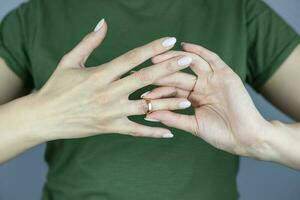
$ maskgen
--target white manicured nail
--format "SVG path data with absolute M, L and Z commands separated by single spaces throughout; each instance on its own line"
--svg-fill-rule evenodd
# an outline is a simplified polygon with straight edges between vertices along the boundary
M 105 20 L 104 18 L 100 20 L 96 26 L 94 30 L 94 32 L 97 32 L 103 27 Z
M 144 93 L 140 96 L 142 98 L 151 92 L 152 91 L 148 91 Z
M 187 108 L 191 106 L 191 102 L 187 100 L 185 101 L 183 101 L 179 103 L 179 107 L 182 108 Z
M 183 57 L 177 61 L 178 65 L 183 66 L 184 65 L 188 65 L 192 62 L 192 58 L 188 56 L 185 56 Z
M 175 136 L 171 133 L 165 133 L 164 135 L 163 133 L 163 138 L 173 138 Z
M 165 39 L 162 44 L 164 47 L 168 47 L 173 46 L 176 42 L 176 38 L 175 37 L 171 37 L 166 39 Z
M 147 121 L 154 122 L 161 122 L 159 120 L 150 118 L 143 118 Z

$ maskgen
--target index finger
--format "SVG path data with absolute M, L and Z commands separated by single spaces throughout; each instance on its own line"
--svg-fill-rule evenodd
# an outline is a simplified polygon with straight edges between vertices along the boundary
M 106 69 L 112 80 L 116 78 L 121 76 L 135 67 L 141 64 L 152 57 L 167 51 L 171 49 L 175 44 L 176 42 L 176 38 L 174 37 L 163 37 L 165 38 L 158 39 L 151 42 L 145 45 L 136 48 L 131 50 L 124 54 L 116 58 L 109 62 Z
M 114 82 L 111 84 L 112 90 L 118 94 L 127 94 L 145 86 L 149 85 L 153 83 L 158 79 L 171 74 L 188 67 L 192 62 L 192 58 L 188 56 L 179 56 L 157 64 L 144 68 L 135 73 L 131 75 Z

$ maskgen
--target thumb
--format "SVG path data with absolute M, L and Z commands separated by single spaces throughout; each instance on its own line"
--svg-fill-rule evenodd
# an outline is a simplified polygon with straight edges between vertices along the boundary
M 76 45 L 77 46 L 64 56 L 63 61 L 64 62 L 66 66 L 74 67 L 75 66 L 79 66 L 84 67 L 86 61 L 92 52 L 101 44 L 105 37 L 107 32 L 107 25 L 104 19 L 103 19 L 99 21 L 99 22 L 96 26 L 93 32 L 90 33 L 83 38 L 81 42 Z

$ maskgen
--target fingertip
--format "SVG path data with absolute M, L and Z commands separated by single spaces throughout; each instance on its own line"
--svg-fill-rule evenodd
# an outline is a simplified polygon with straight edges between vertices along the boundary
M 97 42 L 96 43 L 100 42 L 98 41 L 103 42 L 101 41 L 105 38 L 107 31 L 108 27 L 105 19 L 104 18 L 100 20 L 94 29 L 95 30 L 91 33 L 92 35 L 93 36 L 94 36 Z
M 177 59 L 177 64 L 180 66 L 187 66 L 191 64 L 193 60 L 192 57 L 188 56 L 180 56 L 178 60 Z
M 144 93 L 140 96 L 140 98 L 144 98 L 150 93 L 152 92 L 150 91 L 148 91 Z
M 102 18 L 97 24 L 94 29 L 94 32 L 97 32 L 95 33 L 100 32 L 104 27 L 105 29 L 106 23 L 106 22 L 104 18 Z
M 182 41 L 181 45 L 184 50 L 187 50 L 191 47 L 189 43 L 183 42 Z
M 157 58 L 156 57 L 158 56 L 155 56 L 151 58 L 151 62 L 154 64 L 155 64 L 159 63 L 157 62 Z
M 197 48 L 204 48 L 202 46 L 191 43 L 186 42 L 182 42 L 181 45 L 184 50 L 190 50 L 188 51 L 195 50 Z
M 145 117 L 144 120 L 152 122 L 160 122 L 160 120 L 147 117 Z
M 185 99 L 182 101 L 180 101 L 179 106 L 180 109 L 185 109 L 190 107 L 191 106 L 191 102 L 189 100 Z
M 176 44 L 177 40 L 175 37 L 166 37 L 164 38 L 163 38 L 161 43 L 163 47 L 170 48 L 171 48 Z
M 172 138 L 175 136 L 170 132 L 172 131 L 168 131 L 164 133 L 163 132 L 162 138 Z

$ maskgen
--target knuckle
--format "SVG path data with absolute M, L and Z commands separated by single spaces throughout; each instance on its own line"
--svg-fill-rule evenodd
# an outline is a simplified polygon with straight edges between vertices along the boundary
M 90 41 L 91 37 L 90 35 L 87 35 L 83 38 L 82 38 L 81 42 L 84 43 L 86 43 Z
M 69 52 L 64 55 L 63 56 L 61 59 L 60 63 L 63 65 L 68 65 L 70 62 L 70 57 L 71 53 Z
M 100 80 L 100 79 L 102 75 L 103 74 L 99 71 L 94 70 L 92 71 L 89 73 L 88 72 L 87 79 L 89 81 L 94 82 Z
M 136 128 L 128 132 L 129 135 L 136 137 L 140 136 L 140 135 Z
M 197 77 L 198 76 L 192 75 L 188 77 L 192 80 L 189 81 L 195 83 L 197 81 Z
M 147 113 L 148 110 L 148 106 L 145 100 L 140 100 L 137 105 L 137 112 L 143 114 Z
M 162 48 L 161 45 L 162 44 L 155 43 L 150 46 L 150 47 L 153 53 L 154 52 L 160 52 Z
M 176 96 L 178 95 L 178 91 L 177 88 L 173 87 L 171 89 L 171 96 L 177 97 Z
M 68 60 L 70 56 L 70 52 L 69 52 L 64 55 L 63 56 L 61 59 L 63 61 L 64 61 Z
M 174 72 L 175 70 L 175 66 L 177 66 L 177 60 L 173 59 L 171 61 L 167 61 L 165 65 L 165 67 L 168 73 L 169 72 Z
M 92 37 L 91 34 L 89 34 L 85 36 L 82 40 L 83 43 L 90 42 L 94 41 L 95 39 L 95 37 Z
M 102 106 L 106 104 L 110 103 L 111 99 L 110 99 L 108 94 L 106 93 L 108 92 L 100 92 L 102 93 L 98 95 L 98 104 L 100 104 Z
M 138 81 L 142 82 L 143 83 L 152 83 L 155 79 L 155 78 L 154 74 L 145 69 L 143 69 L 139 70 L 136 74 L 135 72 L 135 75 Z
M 196 46 L 197 53 L 200 57 L 202 55 L 205 54 L 205 50 L 203 48 L 197 47 Z
M 210 57 L 209 62 L 213 64 L 218 64 L 218 63 L 220 59 L 220 58 L 216 53 L 212 53 Z
M 175 80 L 171 80 L 170 83 L 171 85 L 176 86 L 180 86 L 182 84 L 182 80 L 178 79 L 173 79 Z
M 138 63 L 141 56 L 138 49 L 136 49 L 138 48 L 134 49 L 128 52 L 124 55 L 125 59 L 126 60 L 131 63 L 134 64 Z

